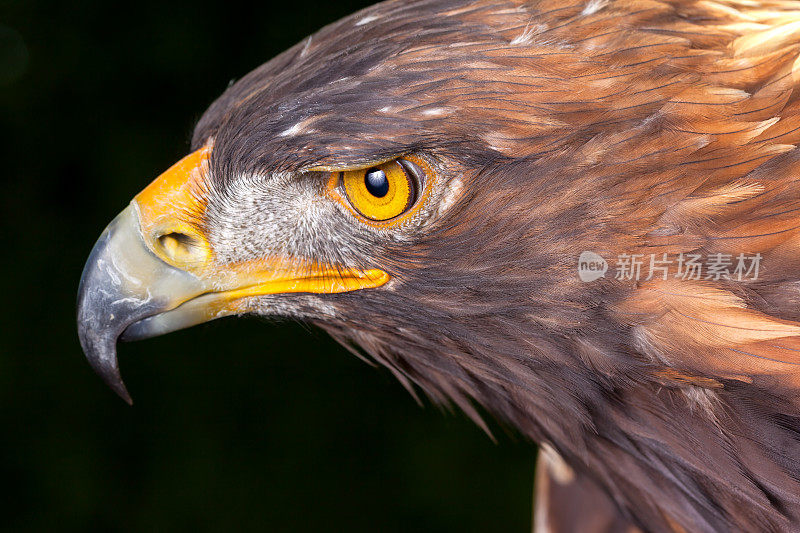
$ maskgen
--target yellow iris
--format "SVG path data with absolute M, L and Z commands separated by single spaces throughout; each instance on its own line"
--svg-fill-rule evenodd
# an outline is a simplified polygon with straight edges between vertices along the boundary
M 385 221 L 400 215 L 409 208 L 414 199 L 415 193 L 414 186 L 404 167 L 397 160 L 367 169 L 342 172 L 342 180 L 347 197 L 354 209 L 363 216 L 369 219 L 377 221 Z

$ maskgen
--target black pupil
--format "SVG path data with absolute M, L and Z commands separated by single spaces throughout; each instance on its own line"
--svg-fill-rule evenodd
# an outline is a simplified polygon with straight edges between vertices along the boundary
M 365 185 L 370 194 L 378 198 L 384 197 L 389 192 L 389 183 L 385 172 L 377 167 L 372 169 L 368 170 L 365 176 Z

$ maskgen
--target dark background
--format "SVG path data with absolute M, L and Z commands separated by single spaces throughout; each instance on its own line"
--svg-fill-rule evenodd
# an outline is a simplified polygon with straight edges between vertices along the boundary
M 129 408 L 100 382 L 83 358 L 75 333 L 74 300 L 82 265 L 100 231 L 137 191 L 186 153 L 194 121 L 227 84 L 324 25 L 370 3 L 338 0 L 247 4 L 234 1 L 168 3 L 144 0 L 119 8 L 110 2 L 0 1 L 0 159 L 2 177 L 0 291 L 0 477 L 6 496 L 0 498 L 0 527 L 15 531 L 248 531 L 528 531 L 530 519 L 534 447 L 492 422 L 497 445 L 460 413 L 444 413 L 429 404 L 420 407 L 385 370 L 364 365 L 317 330 L 300 324 L 228 319 L 159 338 L 119 347 L 123 374 L 137 404 Z

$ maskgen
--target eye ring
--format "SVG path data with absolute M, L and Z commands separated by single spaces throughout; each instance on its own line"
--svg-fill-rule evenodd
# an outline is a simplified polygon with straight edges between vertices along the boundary
M 385 228 L 398 225 L 417 213 L 430 190 L 429 183 L 434 176 L 427 163 L 417 156 L 405 156 L 384 163 L 360 169 L 331 172 L 328 188 L 333 196 L 359 219 L 368 225 Z

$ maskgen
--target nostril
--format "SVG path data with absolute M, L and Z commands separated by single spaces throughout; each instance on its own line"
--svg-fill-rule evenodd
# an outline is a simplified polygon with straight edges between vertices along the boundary
M 189 235 L 178 232 L 170 232 L 157 238 L 158 244 L 164 254 L 169 259 L 174 262 L 183 263 L 197 260 L 202 253 L 202 246 L 198 239 Z

